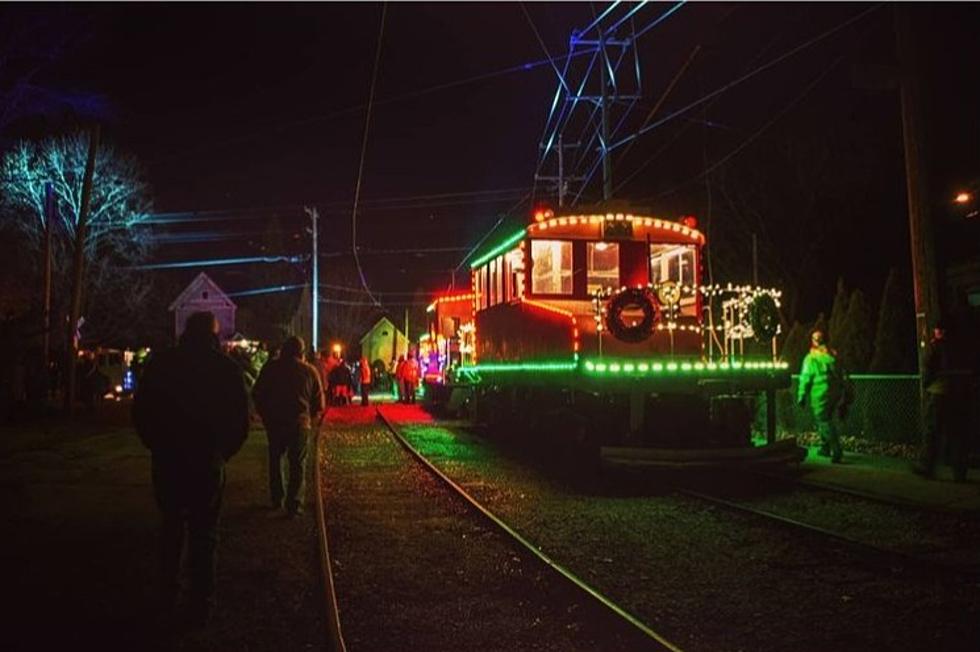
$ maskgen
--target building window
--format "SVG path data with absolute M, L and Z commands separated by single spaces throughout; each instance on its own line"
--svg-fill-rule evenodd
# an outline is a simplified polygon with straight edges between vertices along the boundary
M 587 291 L 590 295 L 604 288 L 618 288 L 620 284 L 619 277 L 619 243 L 591 242 L 587 244 Z
M 546 240 L 532 240 L 531 245 L 532 267 L 532 293 L 539 294 L 573 294 L 573 267 L 572 263 L 573 255 L 572 243 L 568 241 Z

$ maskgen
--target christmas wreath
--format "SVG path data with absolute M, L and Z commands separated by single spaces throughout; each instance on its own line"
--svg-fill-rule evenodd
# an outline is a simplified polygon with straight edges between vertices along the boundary
M 749 322 L 756 340 L 762 342 L 772 339 L 777 333 L 779 322 L 778 308 L 773 297 L 768 294 L 761 294 L 754 298 L 749 307 Z
M 641 288 L 630 288 L 622 291 L 610 300 L 607 309 L 607 328 L 618 340 L 634 343 L 643 341 L 651 334 L 658 317 L 659 309 L 657 302 L 649 291 Z M 643 318 L 637 324 L 627 324 L 622 313 L 629 308 L 639 308 L 643 313 Z

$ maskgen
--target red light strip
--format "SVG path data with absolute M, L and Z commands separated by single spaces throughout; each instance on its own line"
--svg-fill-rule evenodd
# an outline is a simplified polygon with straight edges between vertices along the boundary
M 572 349 L 574 361 L 577 361 L 580 349 L 580 338 L 575 315 L 570 311 L 544 303 L 526 299 L 522 297 L 521 300 L 522 303 L 551 313 L 570 318 L 572 329 Z

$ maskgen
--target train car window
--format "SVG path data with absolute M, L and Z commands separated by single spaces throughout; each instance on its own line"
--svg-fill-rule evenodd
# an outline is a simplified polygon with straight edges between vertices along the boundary
M 496 260 L 495 293 L 497 303 L 501 303 L 505 301 L 504 290 L 504 284 L 503 282 L 505 273 L 504 270 L 504 257 L 500 256 Z
M 590 295 L 604 288 L 615 288 L 619 286 L 620 271 L 619 254 L 619 243 L 589 242 L 587 246 L 587 291 Z
M 652 282 L 672 281 L 686 285 L 692 285 L 696 284 L 695 269 L 695 247 L 684 245 L 673 245 L 651 244 L 650 251 Z
M 531 245 L 532 269 L 532 294 L 563 294 L 570 295 L 573 291 L 573 250 L 571 241 L 545 240 L 532 240 Z
M 506 254 L 507 291 L 506 298 L 507 301 L 518 299 L 524 295 L 524 261 L 523 252 L 520 248 L 516 248 Z
M 496 280 L 499 275 L 497 271 L 497 265 L 498 259 L 492 259 L 489 264 L 489 305 L 492 306 L 498 304 L 497 285 Z

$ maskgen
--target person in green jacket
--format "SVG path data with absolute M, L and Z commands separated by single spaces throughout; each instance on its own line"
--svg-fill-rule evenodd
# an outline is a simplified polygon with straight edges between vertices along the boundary
M 841 404 L 844 397 L 844 379 L 834 351 L 827 347 L 824 333 L 818 330 L 812 333 L 810 350 L 803 360 L 797 392 L 797 402 L 802 408 L 809 397 L 810 408 L 821 440 L 821 454 L 829 454 L 833 463 L 840 463 L 842 459 L 842 450 L 834 412 Z

